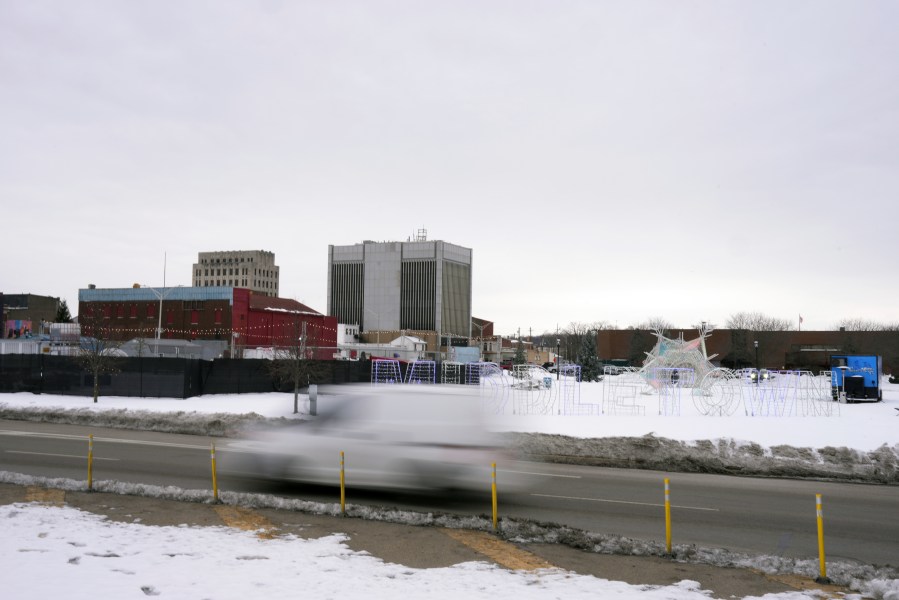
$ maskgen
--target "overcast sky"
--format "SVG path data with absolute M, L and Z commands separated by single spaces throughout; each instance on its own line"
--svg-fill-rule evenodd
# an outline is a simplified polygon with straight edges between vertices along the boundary
M 188 284 L 199 251 L 261 249 L 274 252 L 281 271 L 281 293 L 326 313 L 327 246 L 405 239 L 417 233 L 474 249 L 473 315 L 496 322 L 496 333 L 553 331 L 572 322 L 608 321 L 623 328 L 659 316 L 683 328 L 704 320 L 723 326 L 729 314 L 753 310 L 822 330 L 847 317 L 899 322 L 896 230 L 899 214 L 899 2 L 886 1 L 461 1 L 92 1 L 0 0 L 0 191 L 3 252 L 0 292 L 61 296 L 76 313 L 78 288 L 162 285 L 165 256 L 167 285 Z

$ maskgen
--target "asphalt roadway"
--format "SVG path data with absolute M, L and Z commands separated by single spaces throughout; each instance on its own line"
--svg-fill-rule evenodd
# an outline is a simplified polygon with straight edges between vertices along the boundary
M 697 581 L 716 598 L 744 597 L 805 589 L 819 589 L 835 593 L 849 591 L 837 586 L 824 586 L 796 576 L 773 576 L 750 570 L 681 563 L 662 557 L 643 557 L 595 554 L 556 544 L 513 544 L 486 532 L 400 524 L 273 509 L 251 509 L 220 504 L 207 504 L 95 492 L 77 492 L 0 483 L 0 504 L 35 502 L 71 507 L 104 516 L 113 521 L 135 523 L 147 526 L 226 526 L 259 532 L 260 537 L 271 537 L 286 534 L 308 539 L 340 532 L 348 537 L 347 546 L 354 550 L 366 552 L 385 561 L 421 569 L 445 567 L 468 561 L 487 561 L 504 568 L 529 570 L 553 568 L 639 585 L 669 585 L 686 579 Z
M 720 549 L 751 555 L 804 559 L 817 559 L 815 493 L 824 497 L 828 560 L 851 564 L 899 566 L 899 524 L 894 517 L 899 500 L 899 487 L 828 482 L 734 477 L 693 473 L 673 473 L 671 509 L 675 544 Z M 86 479 L 88 435 L 93 435 L 94 478 L 98 480 L 211 491 L 210 462 L 211 443 L 216 442 L 221 491 L 256 491 L 228 479 L 229 440 L 198 436 L 19 421 L 0 421 L 0 470 L 40 477 Z M 603 533 L 658 544 L 665 532 L 662 482 L 668 473 L 561 464 L 505 461 L 498 466 L 501 518 L 555 524 L 586 532 Z M 352 486 L 352 455 L 349 459 L 347 499 L 352 504 L 370 507 L 388 507 L 420 513 L 441 512 L 456 515 L 475 515 L 490 512 L 489 488 L 474 496 L 440 494 L 436 497 L 363 491 Z M 332 505 L 338 498 L 338 489 L 279 489 L 277 496 Z M 512 474 L 533 483 L 524 493 L 504 487 Z M 339 473 L 335 458 L 334 475 L 336 485 Z

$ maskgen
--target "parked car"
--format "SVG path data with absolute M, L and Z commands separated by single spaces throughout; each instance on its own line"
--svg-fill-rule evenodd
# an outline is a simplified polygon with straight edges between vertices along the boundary
M 339 455 L 344 451 L 346 487 L 389 489 L 456 489 L 485 491 L 491 488 L 491 463 L 507 464 L 513 460 L 501 438 L 487 430 L 480 397 L 458 390 L 459 386 L 428 386 L 426 391 L 391 386 L 388 391 L 366 395 L 350 395 L 337 402 L 329 409 L 323 407 L 318 420 L 233 442 L 220 451 L 219 465 L 224 477 L 255 481 L 279 481 L 334 485 L 339 484 Z M 503 473 L 504 489 L 520 488 L 517 474 Z

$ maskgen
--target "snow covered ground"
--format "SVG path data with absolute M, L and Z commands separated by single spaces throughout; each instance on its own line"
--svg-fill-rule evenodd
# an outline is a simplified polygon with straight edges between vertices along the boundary
M 0 557 L 9 573 L 16 573 L 10 598 L 66 595 L 70 598 L 95 597 L 101 580 L 103 597 L 140 597 L 147 596 L 231 598 L 296 595 L 297 581 L 315 597 L 379 598 L 407 594 L 432 597 L 540 597 L 707 598 L 693 582 L 663 587 L 635 586 L 557 571 L 531 573 L 511 572 L 475 562 L 444 569 L 419 570 L 391 564 L 348 550 L 339 535 L 311 541 L 288 538 L 268 540 L 222 528 L 163 528 L 113 523 L 75 509 L 19 504 L 0 508 L 5 535 L 0 536 Z M 677 452 L 697 452 L 718 456 L 728 452 L 734 460 L 750 460 L 757 469 L 780 468 L 786 463 L 826 466 L 857 479 L 894 478 L 899 447 L 899 385 L 884 384 L 884 402 L 871 404 L 828 403 L 825 411 L 792 410 L 790 416 L 750 416 L 742 406 L 730 416 L 703 416 L 688 394 L 682 397 L 677 415 L 667 405 L 660 415 L 658 395 L 639 395 L 645 415 L 603 414 L 604 383 L 583 383 L 577 401 L 585 407 L 595 406 L 595 414 L 559 414 L 561 405 L 522 400 L 539 397 L 508 391 L 486 403 L 494 430 L 512 433 L 527 452 L 556 454 L 573 445 L 583 448 L 592 444 L 606 452 L 610 439 L 626 460 L 628 438 L 654 436 L 660 460 L 675 460 Z M 223 435 L 236 432 L 246 425 L 309 418 L 307 398 L 301 395 L 298 415 L 293 413 L 293 395 L 275 393 L 201 397 L 182 400 L 101 397 L 97 404 L 84 397 L 23 394 L 0 394 L 0 418 L 43 420 Z M 853 586 L 868 597 L 899 599 L 899 579 L 876 573 Z M 320 389 L 319 408 L 325 409 L 338 393 L 366 394 L 367 385 Z M 196 573 L 220 574 L 219 578 L 203 577 L 204 587 L 198 590 Z M 812 594 L 795 592 L 777 598 L 811 598 Z M 6 472 L 4 481 L 18 481 Z
M 158 596 L 165 598 L 213 598 L 217 600 L 259 598 L 303 598 L 392 599 L 400 597 L 447 599 L 470 598 L 512 599 L 571 598 L 612 598 L 650 600 L 699 600 L 708 598 L 696 582 L 684 581 L 672 586 L 639 586 L 556 570 L 532 572 L 510 571 L 481 562 L 462 563 L 448 568 L 416 569 L 385 562 L 371 556 L 348 549 L 341 534 L 309 540 L 288 536 L 264 540 L 255 534 L 222 528 L 157 527 L 118 523 L 68 507 L 52 507 L 35 504 L 0 505 L 4 536 L 0 536 L 0 558 L 4 566 L 3 597 L 12 599 L 65 597 L 70 600 L 105 598 L 125 599 Z M 812 594 L 796 592 L 765 596 L 785 600 L 814 598 Z
M 486 406 L 494 429 L 498 431 L 553 434 L 582 438 L 655 436 L 688 442 L 726 438 L 742 442 L 753 442 L 763 447 L 783 445 L 818 448 L 828 446 L 849 448 L 861 451 L 873 451 L 884 445 L 895 448 L 899 443 L 899 384 L 883 383 L 883 403 L 820 403 L 831 415 L 749 416 L 742 405 L 730 416 L 701 415 L 688 390 L 684 390 L 680 403 L 680 414 L 660 415 L 658 394 L 638 395 L 637 402 L 643 405 L 645 414 L 637 415 L 602 413 L 605 382 L 580 383 L 577 400 L 582 406 L 596 407 L 596 415 L 559 414 L 555 409 L 540 415 L 537 409 L 514 415 L 516 393 L 525 396 L 526 392 L 504 391 L 501 399 Z M 183 421 L 219 413 L 226 415 L 254 415 L 270 419 L 308 419 L 308 398 L 300 395 L 299 414 L 293 414 L 293 394 L 280 393 L 200 396 L 189 399 L 101 397 L 95 405 L 90 398 L 41 394 L 0 394 L 0 418 L 27 418 L 27 413 L 69 412 L 74 419 L 78 414 L 91 413 L 94 420 L 105 417 L 112 422 L 116 416 L 138 416 L 144 411 L 176 414 Z M 366 385 L 323 387 L 319 390 L 319 407 L 325 408 L 335 396 L 351 393 L 364 395 L 371 387 Z

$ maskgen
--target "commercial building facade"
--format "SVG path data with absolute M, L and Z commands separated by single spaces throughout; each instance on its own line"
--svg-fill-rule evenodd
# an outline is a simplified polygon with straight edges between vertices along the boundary
M 60 298 L 25 293 L 21 294 L 6 294 L 0 293 L 0 322 L 3 326 L 2 337 L 9 338 L 20 338 L 45 333 L 49 323 L 54 322 L 61 302 Z
M 345 246 L 329 245 L 328 266 L 328 313 L 342 323 L 359 324 L 362 332 L 385 331 L 436 331 L 442 336 L 471 337 L 472 269 L 472 250 L 442 241 L 417 240 L 404 242 L 366 242 Z
M 275 297 L 279 296 L 279 268 L 275 263 L 275 253 L 262 250 L 253 250 L 249 251 L 227 251 L 199 252 L 198 260 L 192 267 L 192 281 L 194 287 L 233 287 L 246 288 L 264 296 Z

